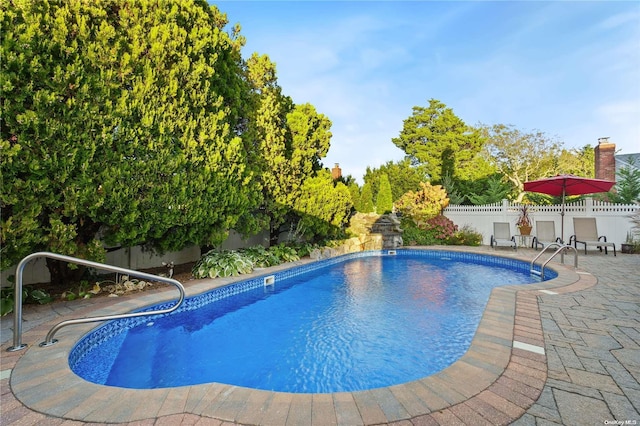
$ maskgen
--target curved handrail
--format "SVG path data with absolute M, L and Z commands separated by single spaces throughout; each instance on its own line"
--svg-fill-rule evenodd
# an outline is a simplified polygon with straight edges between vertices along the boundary
M 543 248 L 538 254 L 530 263 L 530 268 L 532 271 L 536 260 L 542 256 L 547 250 L 548 249 L 555 246 L 560 247 L 561 245 L 560 243 L 554 242 L 553 242 L 544 247 Z
M 538 255 L 530 262 L 530 272 L 534 274 L 534 267 L 535 261 L 539 258 L 546 252 L 548 248 L 553 247 L 558 247 L 556 251 L 541 265 L 540 276 L 544 279 L 544 269 L 549 262 L 559 253 L 562 252 L 561 258 L 561 262 L 564 263 L 564 250 L 571 249 L 574 253 L 574 267 L 577 268 L 578 264 L 577 250 L 573 246 L 567 245 L 561 243 L 553 242 L 548 245 L 542 249 Z
M 13 346 L 9 347 L 6 351 L 17 351 L 25 348 L 27 345 L 22 343 L 21 339 L 22 335 L 22 283 L 23 271 L 27 263 L 36 258 L 43 257 L 91 267 L 117 273 L 130 275 L 149 280 L 165 282 L 176 286 L 180 294 L 176 304 L 169 308 L 160 310 L 108 315 L 67 320 L 61 322 L 57 324 L 50 330 L 45 339 L 39 346 L 48 346 L 58 341 L 52 338 L 58 330 L 68 325 L 144 316 L 170 313 L 176 310 L 183 303 L 185 296 L 185 290 L 183 285 L 178 281 L 174 279 L 100 263 L 49 252 L 37 252 L 23 258 L 17 266 L 14 297 L 14 317 Z

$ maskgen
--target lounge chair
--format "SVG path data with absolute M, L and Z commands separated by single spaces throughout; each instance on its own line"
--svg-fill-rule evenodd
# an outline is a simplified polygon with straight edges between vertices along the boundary
M 508 245 L 517 250 L 517 244 L 514 236 L 511 235 L 510 230 L 510 224 L 507 222 L 493 222 L 493 234 L 491 237 L 490 244 L 492 248 L 501 244 Z
M 616 248 L 614 242 L 607 242 L 606 236 L 599 236 L 597 231 L 596 218 L 573 218 L 574 228 L 575 234 L 570 237 L 569 244 L 573 241 L 574 246 L 577 250 L 577 244 L 583 244 L 586 256 L 588 246 L 597 246 L 601 252 L 604 247 L 605 254 L 608 254 L 607 247 L 613 247 L 614 255 L 616 257 Z
M 532 244 L 532 248 L 536 249 L 540 247 L 544 248 L 546 246 L 552 243 L 562 243 L 561 237 L 556 237 L 555 228 L 555 221 L 536 221 L 536 234 L 533 238 Z

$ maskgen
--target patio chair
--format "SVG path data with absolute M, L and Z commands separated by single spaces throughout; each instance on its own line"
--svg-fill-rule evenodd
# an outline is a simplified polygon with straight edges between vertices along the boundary
M 536 249 L 540 247 L 544 248 L 546 246 L 552 243 L 562 243 L 561 237 L 556 237 L 555 228 L 555 221 L 536 221 L 536 234 L 533 238 L 532 244 L 532 248 Z
M 508 245 L 517 250 L 517 244 L 514 236 L 511 235 L 510 230 L 510 224 L 507 222 L 493 222 L 493 235 L 491 235 L 490 246 L 491 244 L 492 249 L 501 244 Z
M 586 256 L 588 246 L 597 246 L 601 252 L 604 247 L 605 254 L 608 254 L 607 247 L 613 247 L 614 255 L 616 257 L 616 250 L 615 243 L 611 242 L 607 242 L 606 236 L 599 236 L 598 234 L 596 220 L 595 218 L 573 218 L 574 228 L 575 234 L 570 237 L 569 244 L 573 241 L 574 246 L 577 250 L 577 244 L 583 244 Z

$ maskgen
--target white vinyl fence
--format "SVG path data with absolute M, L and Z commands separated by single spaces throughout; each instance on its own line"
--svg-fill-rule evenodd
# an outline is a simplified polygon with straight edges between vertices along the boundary
M 124 248 L 107 253 L 105 264 L 136 270 L 155 268 L 163 266 L 163 262 L 168 263 L 172 262 L 176 265 L 197 261 L 200 257 L 200 248 L 196 246 L 188 247 L 178 252 L 173 252 L 158 254 L 144 250 L 139 246 L 128 248 Z M 41 257 L 30 262 L 24 270 L 23 281 L 25 285 L 50 281 L 50 275 L 46 266 L 46 260 Z M 268 244 L 270 235 L 266 231 L 245 240 L 236 232 L 231 230 L 228 239 L 219 247 L 223 249 L 235 249 L 260 244 Z M 12 285 L 8 279 L 11 275 L 15 275 L 16 265 L 0 273 L 0 283 L 2 287 Z
M 630 217 L 633 213 L 640 209 L 640 205 L 635 204 L 629 205 L 615 204 L 586 198 L 583 200 L 566 204 L 564 219 L 564 239 L 567 243 L 570 236 L 574 234 L 573 223 L 573 217 L 595 217 L 599 235 L 606 236 L 608 242 L 614 242 L 618 251 L 620 244 L 624 243 L 633 226 Z M 489 245 L 494 222 L 507 222 L 511 224 L 511 235 L 519 234 L 516 225 L 519 204 L 503 200 L 502 203 L 478 206 L 456 205 L 450 205 L 444 211 L 444 215 L 455 223 L 460 228 L 467 225 L 483 235 L 483 244 Z M 536 231 L 535 221 L 555 221 L 556 236 L 561 236 L 561 217 L 562 205 L 547 205 L 545 206 L 533 206 L 532 212 L 533 228 L 531 235 L 535 235 Z

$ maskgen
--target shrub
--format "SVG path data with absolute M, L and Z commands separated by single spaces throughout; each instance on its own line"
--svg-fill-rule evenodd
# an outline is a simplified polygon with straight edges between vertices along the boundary
M 248 248 L 240 249 L 239 252 L 248 257 L 251 261 L 254 267 L 259 267 L 263 268 L 279 264 L 280 260 L 273 252 L 261 245 L 256 245 Z
M 433 233 L 436 240 L 444 241 L 449 239 L 457 232 L 458 228 L 451 220 L 441 214 L 435 217 L 428 220 L 419 226 L 425 230 L 425 231 Z
M 209 278 L 235 276 L 241 274 L 249 273 L 253 271 L 253 263 L 250 257 L 240 252 L 226 250 L 218 251 L 214 249 L 208 252 L 198 260 L 192 269 L 192 273 L 195 278 Z
M 420 229 L 414 221 L 408 218 L 404 218 L 401 222 L 401 226 L 403 230 L 403 244 L 406 246 L 412 246 L 417 245 L 424 246 L 437 244 L 432 234 L 422 229 Z
M 403 237 L 404 245 L 438 245 L 457 244 L 462 237 L 467 235 L 469 231 L 460 234 L 457 226 L 449 219 L 444 216 L 440 215 L 423 222 L 417 223 L 409 218 L 403 218 L 401 226 L 403 230 Z M 472 242 L 473 238 L 470 237 L 467 239 Z
M 292 246 L 296 249 L 297 253 L 300 258 L 310 255 L 310 254 L 313 250 L 318 248 L 322 246 L 321 244 L 317 244 L 305 242 L 306 243 L 297 243 Z
M 380 178 L 379 189 L 377 194 L 376 203 L 376 213 L 381 214 L 391 213 L 393 208 L 393 199 L 391 187 L 387 174 L 383 173 Z
M 466 224 L 463 228 L 454 233 L 454 235 L 448 239 L 447 244 L 452 245 L 481 246 L 482 240 L 482 235 Z
M 295 248 L 284 244 L 280 244 L 275 246 L 270 247 L 269 250 L 273 255 L 274 257 L 278 259 L 278 263 L 290 262 L 299 260 L 300 258 Z
M 441 185 L 432 186 L 430 183 L 421 183 L 421 190 L 416 192 L 410 191 L 403 195 L 396 203 L 396 209 L 404 215 L 409 217 L 418 222 L 422 222 L 441 215 L 443 209 L 447 207 L 449 203 L 446 192 Z
M 253 272 L 254 267 L 267 267 L 277 265 L 285 262 L 289 262 L 301 259 L 295 248 L 282 244 L 268 248 L 258 245 L 237 250 L 211 250 L 201 257 L 196 263 L 192 269 L 192 273 L 195 278 L 210 278 L 234 276 Z
M 22 289 L 22 299 L 24 304 L 45 304 L 53 301 L 51 295 L 44 290 L 40 289 L 34 289 L 29 286 L 24 286 Z M 14 285 L 10 287 L 2 287 L 0 291 L 0 316 L 3 316 L 13 312 L 15 301 L 14 295 L 15 293 Z

